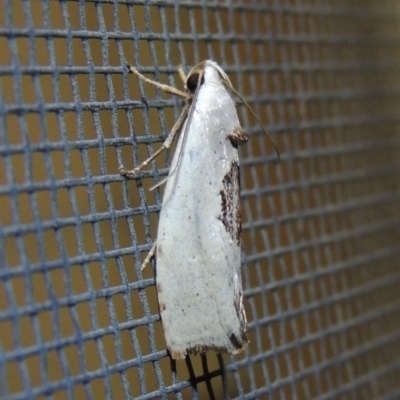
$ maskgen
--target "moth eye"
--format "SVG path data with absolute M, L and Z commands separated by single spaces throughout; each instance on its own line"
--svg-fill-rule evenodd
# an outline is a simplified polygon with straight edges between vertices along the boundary
M 196 89 L 198 84 L 199 75 L 198 73 L 194 73 L 190 75 L 187 80 L 186 85 L 188 89 L 191 93 L 194 93 Z M 202 77 L 201 86 L 204 82 L 204 74 L 202 74 Z

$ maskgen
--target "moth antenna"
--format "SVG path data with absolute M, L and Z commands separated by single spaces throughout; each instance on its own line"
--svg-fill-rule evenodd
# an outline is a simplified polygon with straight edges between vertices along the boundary
M 219 65 L 215 64 L 214 67 L 218 72 L 222 78 L 224 84 L 233 89 L 233 86 L 228 76 L 225 72 Z
M 248 109 L 259 125 L 262 129 L 267 135 L 269 139 L 273 146 L 277 156 L 277 162 L 280 162 L 281 156 L 280 158 L 280 153 L 277 147 L 270 134 L 264 127 L 252 109 L 239 93 L 237 90 L 235 90 L 230 81 L 226 82 L 227 81 L 223 80 L 224 84 L 230 88 L 242 101 Z
M 173 170 L 169 173 L 167 177 L 164 178 L 159 182 L 151 187 L 149 190 L 153 190 L 155 189 L 167 181 L 171 177 L 175 174 L 177 170 L 180 165 L 182 159 L 183 153 L 182 149 L 184 148 L 187 138 L 187 134 L 194 111 L 200 89 L 201 84 L 204 73 L 204 70 L 199 74 L 199 78 L 197 84 L 196 90 L 194 94 L 188 116 L 187 117 L 185 129 L 183 133 L 182 143 L 181 147 L 181 151 L 179 153 L 178 160 Z

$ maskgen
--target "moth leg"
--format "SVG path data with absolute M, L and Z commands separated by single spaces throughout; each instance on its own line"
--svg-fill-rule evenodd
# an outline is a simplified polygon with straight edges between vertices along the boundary
M 142 262 L 141 271 L 143 271 L 144 270 L 146 266 L 154 256 L 156 249 L 157 246 L 156 245 L 157 241 L 155 241 L 151 249 L 147 255 L 143 263 Z
M 126 170 L 123 168 L 119 168 L 120 175 L 128 177 L 134 175 L 147 165 L 161 153 L 164 149 L 169 149 L 176 135 L 180 130 L 188 114 L 189 109 L 189 105 L 185 105 L 179 118 L 168 135 L 162 146 L 152 155 L 144 161 L 137 167 L 132 170 Z
M 232 142 L 233 145 L 240 145 L 245 143 L 249 140 L 249 136 L 245 133 L 244 133 L 240 127 L 235 127 L 237 128 L 234 128 L 233 132 L 228 135 L 228 139 Z
M 128 65 L 129 70 L 145 82 L 155 86 L 159 88 L 163 91 L 170 94 L 176 95 L 185 99 L 190 99 L 191 95 L 188 93 L 186 93 L 168 85 L 162 84 L 156 81 L 150 79 L 141 74 L 137 69 L 132 66 L 128 64 L 127 67 Z
M 184 84 L 186 85 L 187 79 L 187 77 L 184 71 L 183 70 L 182 66 L 180 65 L 178 69 L 178 72 Z

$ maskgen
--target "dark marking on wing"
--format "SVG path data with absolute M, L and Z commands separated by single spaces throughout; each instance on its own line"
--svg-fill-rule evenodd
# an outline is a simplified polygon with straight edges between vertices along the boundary
M 165 303 L 159 301 L 159 308 L 160 312 L 162 312 L 166 310 L 166 306 Z M 158 284 L 157 282 L 157 287 L 158 297 L 160 294 L 163 290 L 162 291 L 162 287 L 159 282 Z
M 245 332 L 241 332 L 241 336 L 239 337 L 233 334 L 231 334 L 229 338 L 232 344 L 235 348 L 239 350 L 243 350 L 247 345 L 248 341 L 248 338 Z
M 240 193 L 240 169 L 239 164 L 235 161 L 233 161 L 229 172 L 224 176 L 222 184 L 224 186 L 220 192 L 221 198 L 221 214 L 217 217 L 223 224 L 226 230 L 231 236 L 232 240 L 236 241 L 237 245 L 240 246 L 241 240 L 241 220 L 240 201 L 239 197 Z
M 243 303 L 243 295 L 241 290 L 242 289 L 237 287 L 235 288 L 234 299 L 234 305 L 236 312 L 238 318 L 240 322 L 240 324 L 244 332 L 246 332 L 247 320 Z
M 243 298 L 242 287 L 240 279 L 235 279 L 234 300 L 234 305 L 238 319 L 239 319 L 241 329 L 240 330 L 240 336 L 239 338 L 235 336 L 235 340 L 237 341 L 238 345 L 237 349 L 241 348 L 242 349 L 246 347 L 249 341 L 247 334 L 247 322 L 246 315 L 243 303 Z M 232 339 L 232 337 L 230 337 L 231 342 L 235 345 L 235 343 Z

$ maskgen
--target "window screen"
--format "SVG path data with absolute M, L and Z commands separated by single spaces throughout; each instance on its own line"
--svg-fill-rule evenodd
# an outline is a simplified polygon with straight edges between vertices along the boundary
M 322 399 L 400 399 L 400 218 L 400 29 L 400 6 L 397 0 L 368 1 L 320 0 L 213 1 L 101 0 L 2 0 L 0 7 L 0 399 L 9 399 Z M 205 58 L 217 61 L 269 132 L 282 154 L 278 165 L 270 141 L 240 100 L 236 106 L 244 130 L 252 139 L 240 148 L 243 233 L 242 271 L 250 346 L 236 357 L 212 352 L 173 363 L 167 354 L 158 308 L 155 281 L 156 261 L 142 272 L 140 266 L 155 240 L 163 187 L 149 192 L 150 187 L 168 174 L 171 157 L 165 151 L 135 179 L 128 180 L 118 175 L 119 167 L 133 168 L 160 147 L 181 111 L 183 102 L 141 82 L 126 69 L 129 62 L 149 78 L 183 89 L 177 67 L 186 71 Z

